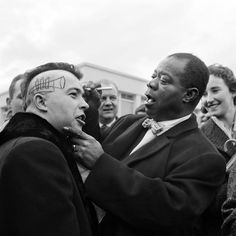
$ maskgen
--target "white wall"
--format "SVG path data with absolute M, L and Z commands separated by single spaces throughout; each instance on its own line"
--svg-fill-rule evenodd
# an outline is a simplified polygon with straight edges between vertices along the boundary
M 96 82 L 100 80 L 106 79 L 115 82 L 118 87 L 120 94 L 120 96 L 122 92 L 129 93 L 134 95 L 134 103 L 133 108 L 131 112 L 133 113 L 136 108 L 140 105 L 145 92 L 147 88 L 146 86 L 147 82 L 145 79 L 134 76 L 124 73 L 116 71 L 106 68 L 88 63 L 83 63 L 78 65 L 78 66 L 80 70 L 83 74 L 83 76 L 82 80 L 87 81 L 91 80 L 92 81 Z M 122 113 L 122 107 L 120 107 L 119 106 L 118 112 L 118 116 L 124 115 L 126 112 Z M 120 100 L 119 105 L 121 106 L 121 102 Z M 121 101 L 121 96 L 119 98 Z M 126 110 L 125 108 L 124 111 Z

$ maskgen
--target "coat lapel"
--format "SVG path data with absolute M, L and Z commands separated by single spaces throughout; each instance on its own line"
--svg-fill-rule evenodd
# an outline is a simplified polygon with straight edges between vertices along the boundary
M 150 157 L 153 154 L 158 152 L 167 145 L 169 144 L 169 140 L 164 134 L 159 136 L 158 136 L 131 154 L 124 162 L 128 164 Z
M 107 145 L 106 142 L 103 146 L 104 150 L 111 155 L 117 158 L 117 159 L 121 159 L 123 154 L 127 153 L 127 149 L 128 151 L 132 145 L 137 142 L 137 138 L 143 136 L 145 132 L 145 130 L 142 125 L 142 124 L 145 119 L 146 118 L 143 118 L 135 122 L 130 126 L 125 129 L 124 132 L 119 135 L 113 142 L 109 142 Z
M 197 128 L 197 123 L 195 118 L 193 114 L 189 119 L 180 123 L 159 136 L 158 136 L 131 154 L 124 162 L 128 164 L 147 158 L 151 156 L 155 153 L 158 153 L 162 149 L 169 144 L 171 139 L 176 137 L 184 133 L 193 129 Z

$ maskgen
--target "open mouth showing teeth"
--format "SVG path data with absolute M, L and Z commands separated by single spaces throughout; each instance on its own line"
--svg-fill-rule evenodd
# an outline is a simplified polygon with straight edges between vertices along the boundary
M 85 125 L 85 121 L 86 117 L 83 113 L 82 115 L 76 117 L 76 121 L 81 125 L 83 125 L 81 126 Z
M 146 95 L 147 99 L 146 100 L 146 104 L 151 104 L 155 102 L 155 101 L 150 95 Z

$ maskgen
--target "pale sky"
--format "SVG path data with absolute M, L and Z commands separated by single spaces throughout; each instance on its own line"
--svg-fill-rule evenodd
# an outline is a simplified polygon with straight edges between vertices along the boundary
M 7 90 L 12 79 L 16 75 L 41 64 L 56 61 L 61 61 L 78 64 L 84 62 L 88 62 L 143 78 L 149 79 L 158 63 L 168 55 L 177 52 L 190 52 L 201 58 L 206 64 L 219 63 L 229 67 L 236 73 L 236 0 L 106 0 L 0 0 L 0 93 Z

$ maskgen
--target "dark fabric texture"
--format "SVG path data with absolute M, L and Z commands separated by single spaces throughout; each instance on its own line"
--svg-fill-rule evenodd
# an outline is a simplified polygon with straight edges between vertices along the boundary
M 225 172 L 225 161 L 212 144 L 204 136 L 197 127 L 196 119 L 194 115 L 189 119 L 177 125 L 161 135 L 156 137 L 151 141 L 129 155 L 130 151 L 137 145 L 144 135 L 146 130 L 142 126 L 145 117 L 141 118 L 135 115 L 127 115 L 117 120 L 103 143 L 103 147 L 105 152 L 96 163 L 86 181 L 85 185 L 88 195 L 95 203 L 106 211 L 106 215 L 100 224 L 102 235 L 107 236 L 145 236 L 187 236 L 204 235 L 202 224 L 202 216 L 213 200 L 217 190 L 224 180 Z
M 42 235 L 46 236 L 57 235 L 75 235 L 88 236 L 97 235 L 97 221 L 95 212 L 93 206 L 86 196 L 84 186 L 79 172 L 72 154 L 71 146 L 68 140 L 56 130 L 45 120 L 36 115 L 29 113 L 17 113 L 0 134 L 0 235 L 13 235 L 26 236 L 31 235 L 38 236 Z
M 101 140 L 101 136 L 99 124 L 98 119 L 99 113 L 98 115 L 98 111 L 95 106 L 90 106 L 85 112 L 86 118 L 85 122 L 86 122 L 85 126 L 83 126 L 83 131 L 92 136 L 99 141 Z
M 225 142 L 229 139 L 227 135 L 221 129 L 218 125 L 216 125 L 214 121 L 210 118 L 201 128 L 201 129 L 204 134 L 216 147 L 221 153 L 225 157 L 226 161 L 228 161 L 236 151 L 235 147 L 232 145 L 229 146 L 228 151 L 226 151 L 224 150 L 224 146 Z
M 222 213 L 224 221 L 222 225 L 222 235 L 227 236 L 236 236 L 236 163 L 234 163 L 229 175 L 228 185 L 227 192 L 227 199 L 223 204 L 222 209 Z
M 221 228 L 223 221 L 221 210 L 223 204 L 226 199 L 227 193 L 228 174 L 226 174 L 226 177 L 223 184 L 220 187 L 215 198 L 215 199 L 209 208 L 205 215 L 205 226 L 206 236 L 210 236 L 213 235 L 218 236 L 222 235 L 222 231 Z M 224 151 L 224 146 L 225 142 L 229 139 L 228 137 L 220 127 L 210 118 L 201 128 L 201 129 L 204 134 L 212 143 L 215 146 L 225 159 L 226 164 L 235 152 L 235 147 L 232 145 L 230 145 L 228 151 Z

